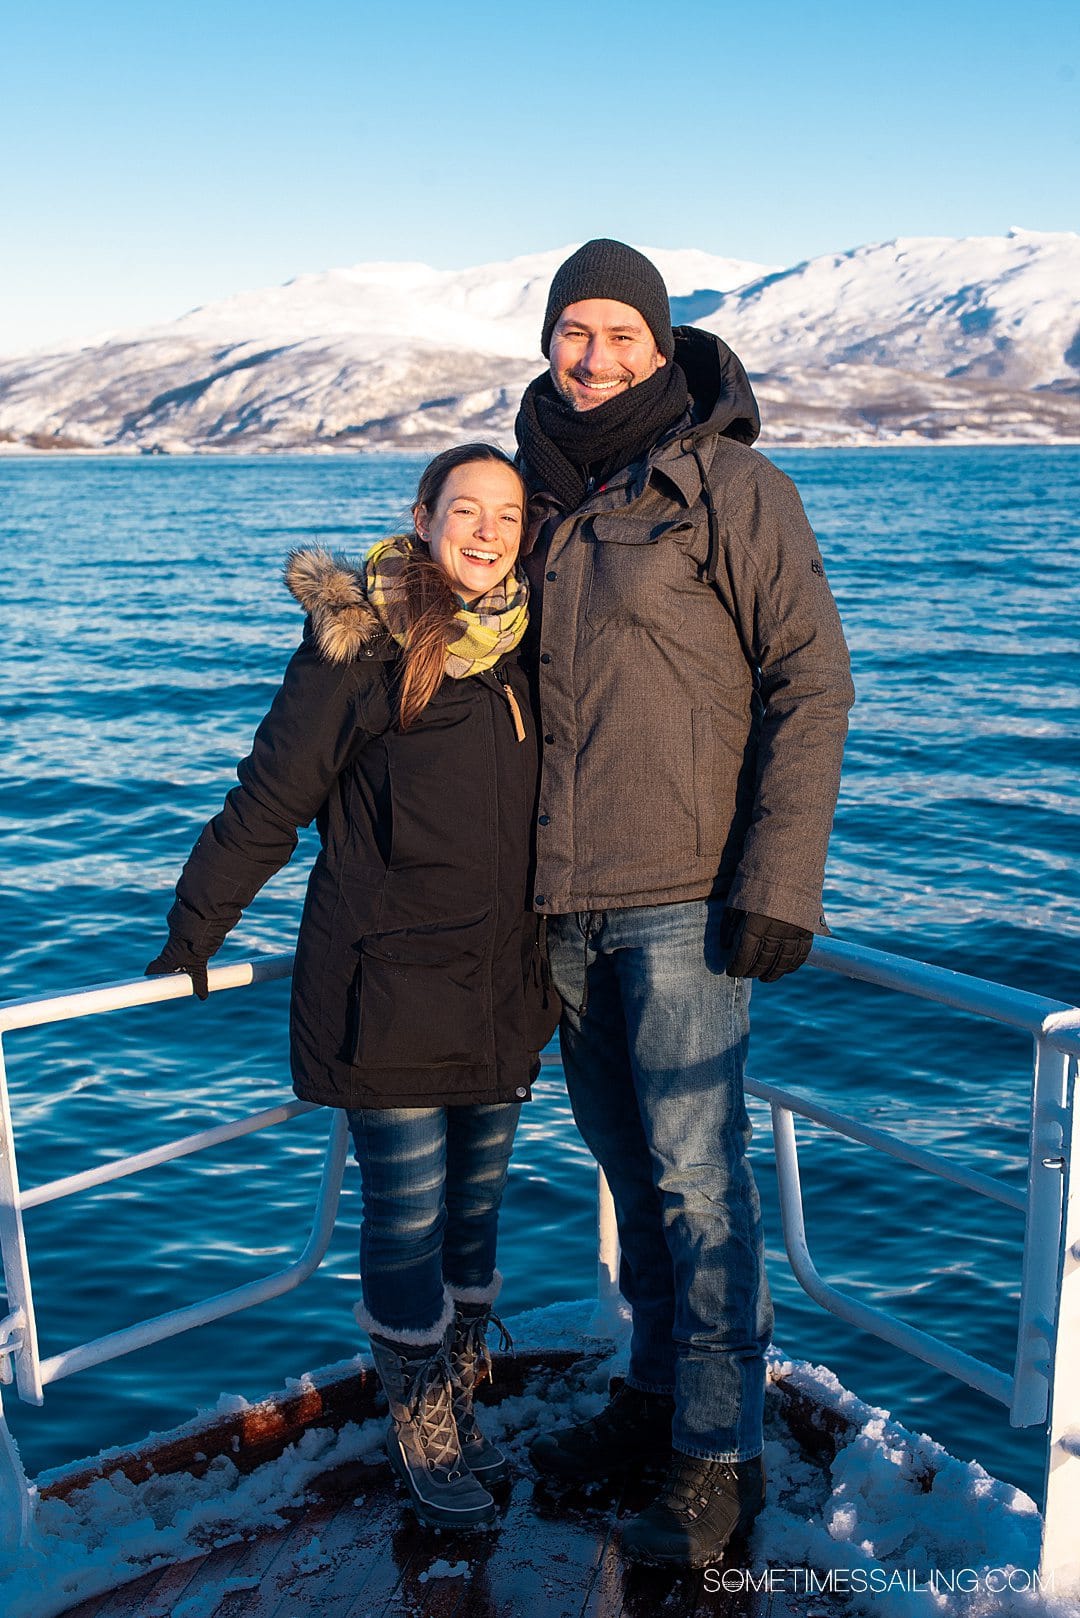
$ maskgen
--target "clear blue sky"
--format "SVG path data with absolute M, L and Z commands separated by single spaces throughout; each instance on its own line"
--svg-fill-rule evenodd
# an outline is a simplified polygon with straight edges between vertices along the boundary
M 230 292 L 364 259 L 406 258 L 459 267 L 601 234 L 781 263 L 900 234 L 994 234 L 1016 224 L 1044 230 L 1080 229 L 1080 7 L 1075 0 L 906 0 L 770 0 L 766 6 L 699 0 L 670 5 L 627 0 L 549 0 L 533 9 L 485 0 L 313 0 L 307 7 L 281 0 L 51 0 L 47 6 L 8 7 L 0 59 L 0 290 L 0 351 L 169 317 Z

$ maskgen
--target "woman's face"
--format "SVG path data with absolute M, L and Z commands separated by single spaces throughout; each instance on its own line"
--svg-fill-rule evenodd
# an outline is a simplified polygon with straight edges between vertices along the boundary
M 427 542 L 432 558 L 448 576 L 455 591 L 468 603 L 476 600 L 507 576 L 516 561 L 523 532 L 524 496 L 520 478 L 512 468 L 497 461 L 478 461 L 462 464 L 451 471 L 432 510 L 418 504 L 413 513 L 418 536 Z

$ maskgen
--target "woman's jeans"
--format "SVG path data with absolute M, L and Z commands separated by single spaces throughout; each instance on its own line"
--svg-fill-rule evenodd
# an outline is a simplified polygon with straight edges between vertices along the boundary
M 569 1094 L 579 1131 L 604 1171 L 613 1195 L 621 1244 L 620 1286 L 633 1318 L 628 1384 L 643 1391 L 675 1393 L 673 1444 L 685 1454 L 729 1462 L 755 1457 L 762 1449 L 765 1354 L 774 1320 L 764 1269 L 759 1199 L 746 1152 L 751 1132 L 743 1095 L 750 983 L 726 976 L 727 952 L 719 941 L 723 902 L 703 901 L 563 915 L 548 920 L 548 942 L 554 983 L 565 1003 L 560 1039 Z
M 489 1288 L 494 1277 L 498 1216 L 520 1109 L 520 1103 L 419 1108 L 351 1109 L 347 1115 L 362 1176 L 363 1203 L 360 1254 L 363 1300 L 368 1314 L 391 1336 L 395 1331 L 415 1334 L 434 1329 L 445 1313 L 446 1286 L 457 1289 Z

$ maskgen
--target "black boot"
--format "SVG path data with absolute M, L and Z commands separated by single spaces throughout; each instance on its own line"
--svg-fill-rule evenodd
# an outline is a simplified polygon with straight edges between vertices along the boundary
M 503 1351 L 512 1349 L 512 1341 L 501 1321 L 493 1314 L 490 1303 L 455 1300 L 453 1321 L 449 1339 L 449 1361 L 452 1379 L 453 1410 L 463 1458 L 471 1473 L 486 1487 L 504 1482 L 509 1472 L 506 1458 L 502 1451 L 484 1435 L 475 1416 L 474 1397 L 478 1383 L 491 1375 L 492 1360 L 486 1339 L 487 1329 L 493 1324 L 501 1335 Z
M 700 1568 L 720 1561 L 729 1542 L 745 1537 L 765 1503 L 765 1473 L 761 1456 L 735 1464 L 706 1460 L 673 1451 L 671 1468 L 657 1500 L 621 1530 L 624 1553 L 635 1560 Z
M 671 1454 L 671 1427 L 674 1410 L 673 1396 L 641 1392 L 624 1384 L 597 1415 L 574 1426 L 542 1434 L 530 1447 L 530 1458 L 539 1472 L 574 1481 L 602 1480 L 620 1474 L 635 1466 L 668 1462 Z

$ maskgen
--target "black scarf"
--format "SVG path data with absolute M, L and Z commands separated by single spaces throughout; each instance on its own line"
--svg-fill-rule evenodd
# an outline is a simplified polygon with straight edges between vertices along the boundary
M 551 493 L 566 512 L 581 506 L 592 478 L 602 482 L 644 457 L 685 412 L 690 401 L 685 373 L 674 361 L 654 372 L 652 376 L 593 409 L 577 412 L 555 389 L 549 371 L 534 380 L 526 389 L 514 428 L 532 489 Z

